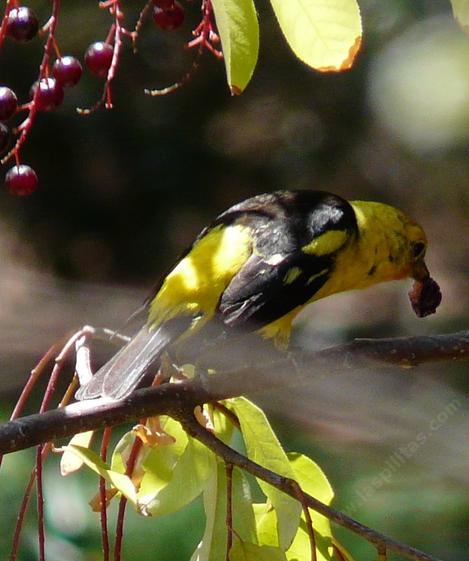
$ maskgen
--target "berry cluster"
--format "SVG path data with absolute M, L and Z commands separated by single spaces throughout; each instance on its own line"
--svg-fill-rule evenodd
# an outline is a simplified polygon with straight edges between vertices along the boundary
M 76 57 L 61 55 L 57 42 L 56 35 L 61 0 L 51 0 L 51 17 L 41 28 L 37 17 L 29 7 L 20 5 L 18 0 L 7 0 L 6 11 L 0 26 L 0 50 L 5 38 L 20 42 L 28 42 L 35 38 L 40 30 L 45 37 L 44 52 L 37 77 L 30 89 L 30 99 L 20 105 L 13 89 L 0 83 L 0 157 L 3 153 L 2 165 L 14 160 L 15 164 L 5 175 L 5 184 L 11 194 L 25 195 L 35 191 L 38 182 L 36 172 L 30 167 L 21 163 L 21 149 L 29 134 L 38 112 L 52 112 L 62 104 L 67 89 L 78 84 L 82 75 L 82 65 Z M 76 109 L 82 114 L 89 114 L 101 105 L 112 109 L 111 85 L 119 65 L 123 39 L 130 38 L 134 48 L 144 21 L 150 13 L 154 25 L 163 30 L 170 31 L 180 28 L 185 20 L 185 11 L 179 0 L 151 0 L 144 5 L 133 31 L 129 31 L 124 25 L 124 13 L 120 0 L 104 0 L 98 5 L 108 10 L 114 19 L 105 41 L 96 41 L 89 46 L 84 55 L 84 63 L 90 73 L 105 80 L 102 98 L 91 109 Z M 207 49 L 220 58 L 222 54 L 215 45 L 219 42 L 214 26 L 211 0 L 201 0 L 202 21 L 193 32 L 194 38 L 186 46 L 198 48 L 197 58 L 189 72 L 178 82 L 162 90 L 144 90 L 151 95 L 162 95 L 175 90 L 185 83 L 196 69 L 203 50 Z M 8 122 L 23 113 L 27 115 L 14 127 Z M 15 139 L 13 147 L 7 152 L 11 139 Z
M 81 64 L 76 58 L 69 56 L 57 58 L 49 75 L 49 68 L 45 76 L 38 79 L 32 86 L 30 90 L 30 101 L 22 106 L 18 106 L 17 96 L 13 90 L 5 86 L 0 86 L 0 154 L 6 150 L 11 136 L 11 129 L 5 122 L 21 111 L 28 111 L 29 115 L 15 130 L 21 134 L 21 130 L 26 130 L 31 120 L 32 110 L 46 112 L 52 111 L 62 104 L 64 97 L 64 89 L 75 85 L 79 82 L 82 72 Z M 4 160 L 8 160 L 10 156 L 15 156 L 16 165 L 7 172 L 5 179 L 5 184 L 10 193 L 18 195 L 27 195 L 35 190 L 38 182 L 35 171 L 29 166 L 19 164 L 19 152 L 14 147 Z M 23 25 L 18 28 L 14 27 L 13 29 L 21 29 L 20 40 L 25 40 L 27 26 L 22 18 Z M 11 30 L 8 35 L 13 36 Z
M 64 88 L 72 87 L 78 83 L 82 74 L 82 68 L 80 63 L 76 58 L 69 56 L 61 56 L 57 46 L 54 41 L 56 59 L 51 69 L 49 65 L 49 52 L 45 63 L 41 67 L 38 78 L 30 89 L 30 100 L 23 105 L 19 105 L 15 92 L 7 86 L 0 85 L 0 154 L 5 152 L 9 144 L 13 132 L 19 136 L 14 148 L 3 158 L 2 163 L 14 158 L 16 163 L 5 175 L 5 184 L 9 192 L 16 195 L 28 195 L 36 189 L 38 182 L 37 175 L 32 167 L 20 163 L 19 150 L 31 126 L 35 115 L 37 111 L 47 112 L 52 111 L 62 104 L 64 97 Z M 19 42 L 26 42 L 32 40 L 37 34 L 39 30 L 39 23 L 37 17 L 29 7 L 23 6 L 18 6 L 11 9 L 6 16 L 5 33 L 7 37 Z M 15 128 L 11 128 L 6 122 L 22 112 L 27 112 L 26 118 Z

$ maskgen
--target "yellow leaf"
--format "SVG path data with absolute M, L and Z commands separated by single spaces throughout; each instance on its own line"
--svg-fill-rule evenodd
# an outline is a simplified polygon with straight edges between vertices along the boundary
M 123 494 L 132 504 L 136 505 L 137 501 L 137 495 L 135 487 L 129 477 L 121 473 L 115 472 L 93 451 L 84 447 L 70 444 L 65 448 L 71 453 L 75 454 L 91 469 L 103 477 Z
M 296 55 L 299 59 L 316 70 L 327 72 L 336 72 L 345 70 L 350 68 L 360 47 L 362 32 L 360 12 L 356 0 L 290 0 L 270 0 L 285 38 Z
M 66 476 L 78 470 L 83 466 L 84 462 L 78 455 L 70 451 L 65 448 L 60 463 L 60 471 L 62 476 Z M 88 448 L 93 437 L 94 431 L 89 431 L 80 433 L 73 436 L 68 445 L 77 445 L 86 448 Z

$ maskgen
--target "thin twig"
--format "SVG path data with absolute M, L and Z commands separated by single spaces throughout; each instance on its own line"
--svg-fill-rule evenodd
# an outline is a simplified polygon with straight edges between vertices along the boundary
M 10 554 L 9 561 L 16 561 L 17 557 L 18 550 L 20 537 L 23 526 L 24 519 L 29 502 L 32 490 L 34 486 L 36 478 L 36 467 L 34 467 L 30 475 L 30 478 L 26 487 L 17 517 L 17 520 L 13 537 L 11 553 Z
M 103 561 L 110 561 L 110 557 L 109 536 L 108 532 L 107 509 L 106 482 L 104 477 L 100 476 L 99 481 L 100 512 L 101 532 L 103 555 Z M 106 462 L 107 456 L 107 451 L 112 431 L 112 428 L 106 427 L 103 432 L 100 449 L 100 456 L 103 461 Z
M 377 549 L 378 557 L 378 561 L 387 561 L 387 550 L 386 545 L 378 544 Z
M 298 483 L 294 480 L 294 486 L 296 493 L 296 497 L 302 506 L 303 512 L 304 513 L 307 531 L 310 543 L 311 553 L 311 561 L 317 561 L 317 550 L 315 537 L 313 525 L 311 515 L 305 498 L 305 494 Z
M 37 448 L 36 459 L 36 476 L 37 498 L 37 515 L 38 537 L 39 561 L 45 561 L 45 537 L 44 514 L 43 480 L 42 475 L 43 460 L 42 455 L 43 449 L 43 445 L 39 445 Z
M 139 37 L 141 29 L 150 9 L 153 5 L 152 0 L 148 0 L 140 12 L 138 19 L 135 25 L 134 29 L 131 33 L 132 46 L 134 54 L 137 52 L 137 41 Z
M 236 414 L 225 406 L 223 403 L 218 402 L 214 402 L 212 407 L 216 410 L 220 411 L 229 421 L 232 425 L 238 429 L 240 429 L 240 423 L 238 418 Z
M 237 452 L 225 444 L 212 433 L 201 426 L 193 416 L 192 410 L 187 410 L 178 417 L 179 421 L 190 435 L 198 440 L 224 460 L 246 471 L 252 475 L 266 482 L 294 498 L 297 498 L 297 482 L 273 472 L 263 467 Z M 309 507 L 323 515 L 329 519 L 355 533 L 377 546 L 379 545 L 415 561 L 441 561 L 436 558 L 412 547 L 398 541 L 362 524 L 341 512 L 326 505 L 310 495 L 303 493 L 305 501 Z
M 232 484 L 233 470 L 233 464 L 225 462 L 226 484 L 226 496 L 227 500 L 226 505 L 226 522 L 227 536 L 226 557 L 226 561 L 230 561 L 230 552 L 232 547 L 233 541 L 233 521 L 232 500 L 232 496 L 233 488 Z
M 121 557 L 125 511 L 127 503 L 126 497 L 122 494 L 119 504 L 116 528 L 116 532 L 114 552 L 114 561 L 120 561 Z M 131 477 L 135 467 L 138 456 L 142 446 L 142 441 L 137 438 L 134 442 L 127 462 L 126 471 L 127 476 Z M 141 424 L 145 424 L 146 419 L 141 420 Z

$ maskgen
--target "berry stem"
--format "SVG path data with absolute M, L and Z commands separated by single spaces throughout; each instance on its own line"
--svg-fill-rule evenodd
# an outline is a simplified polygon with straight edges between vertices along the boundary
M 192 79 L 199 67 L 201 58 L 205 48 L 213 54 L 219 59 L 223 58 L 223 54 L 214 45 L 220 41 L 218 36 L 215 31 L 213 21 L 213 8 L 210 0 L 202 0 L 201 10 L 202 14 L 201 21 L 192 33 L 195 38 L 186 45 L 186 48 L 192 48 L 197 47 L 197 54 L 190 68 L 180 80 L 164 88 L 158 89 L 145 89 L 144 93 L 153 97 L 166 95 L 175 92 L 181 88 Z
M 167 95 L 176 91 L 181 88 L 190 81 L 198 69 L 203 52 L 203 48 L 199 48 L 190 68 L 182 77 L 180 80 L 164 88 L 148 89 L 144 89 L 144 94 L 154 97 Z
M 195 38 L 187 44 L 187 48 L 192 48 L 196 46 L 200 48 L 205 48 L 217 58 L 222 59 L 224 54 L 214 46 L 220 43 L 219 37 L 214 28 L 213 17 L 213 8 L 211 0 L 203 0 L 202 5 L 202 20 L 193 33 Z
M 105 43 L 109 44 L 113 43 L 113 54 L 111 63 L 108 70 L 102 96 L 94 105 L 88 108 L 77 108 L 77 112 L 82 115 L 90 115 L 103 105 L 107 109 L 112 109 L 113 105 L 112 98 L 112 82 L 116 75 L 119 63 L 122 46 L 122 36 L 127 33 L 123 25 L 124 17 L 120 0 L 107 0 L 99 4 L 100 8 L 108 8 L 110 13 L 114 15 L 114 22 L 110 29 L 105 41 Z
M 141 29 L 143 25 L 144 21 L 148 14 L 150 9 L 153 5 L 153 0 L 148 0 L 142 9 L 140 13 L 137 21 L 133 31 L 131 34 L 132 44 L 134 55 L 137 51 L 137 42 Z
M 105 40 L 105 43 L 110 44 L 112 43 L 115 36 L 115 24 L 116 23 L 112 24 L 110 28 L 107 36 Z
M 122 45 L 123 22 L 124 14 L 121 8 L 120 0 L 115 0 L 114 4 L 110 7 L 111 12 L 114 12 L 115 19 L 114 28 L 115 26 L 114 41 L 114 47 L 112 61 L 107 76 L 105 88 L 105 96 L 106 94 L 105 105 L 105 109 L 112 109 L 113 106 L 112 99 L 111 83 L 115 78 L 118 66 Z
M 59 48 L 58 44 L 54 36 L 53 36 L 52 40 L 53 42 L 53 46 L 55 53 L 57 59 L 58 59 L 62 58 L 61 52 Z

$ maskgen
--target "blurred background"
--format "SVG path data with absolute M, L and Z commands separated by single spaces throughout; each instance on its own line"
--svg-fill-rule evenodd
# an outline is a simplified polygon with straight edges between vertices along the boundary
M 102 81 L 86 73 L 55 114 L 40 114 L 22 156 L 38 172 L 39 191 L 23 200 L 0 191 L 0 416 L 6 421 L 30 370 L 54 340 L 84 324 L 120 328 L 145 297 L 157 278 L 210 219 L 230 205 L 254 194 L 281 188 L 329 190 L 350 199 L 372 199 L 400 206 L 425 226 L 429 239 L 428 266 L 443 290 L 443 302 L 437 314 L 423 320 L 415 318 L 407 299 L 407 282 L 393 283 L 360 293 L 344 294 L 311 306 L 297 321 L 294 344 L 316 349 L 358 337 L 443 333 L 467 328 L 469 312 L 469 39 L 453 20 L 448 0 L 360 0 L 364 29 L 363 47 L 352 70 L 342 74 L 319 74 L 305 67 L 290 53 L 268 3 L 258 3 L 261 32 L 261 52 L 255 76 L 242 97 L 229 97 L 222 64 L 206 55 L 198 73 L 185 88 L 167 97 L 149 98 L 143 94 L 143 87 L 163 87 L 179 79 L 189 67 L 194 53 L 182 49 L 198 19 L 197 2 L 185 4 L 188 19 L 180 32 L 166 33 L 146 22 L 136 56 L 126 43 L 114 89 L 115 109 L 81 118 L 74 109 L 92 105 L 101 95 Z M 357 372 L 332 381 L 318 375 L 311 387 L 255 397 L 265 406 L 287 449 L 307 453 L 323 467 L 336 492 L 335 506 L 373 527 L 449 561 L 463 561 L 469 550 L 468 366 L 443 363 L 406 371 Z M 96 491 L 95 477 L 86 473 L 60 478 L 55 458 L 47 461 L 46 498 L 48 560 L 100 560 L 99 522 L 86 503 Z M 203 530 L 202 506 L 196 503 L 179 515 L 154 521 L 128 514 L 123 558 L 155 561 L 188 559 Z M 81 58 L 89 43 L 106 38 L 111 17 L 91 2 L 63 3 L 58 35 L 61 51 Z M 0 474 L 0 558 L 7 558 L 19 503 L 32 463 L 32 451 L 7 456 Z M 0 82 L 13 88 L 24 101 L 36 76 L 42 50 L 39 38 L 25 45 L 8 43 L 0 54 Z M 20 560 L 37 559 L 33 512 L 23 533 Z M 375 551 L 340 528 L 337 533 L 359 560 L 374 560 Z M 30 5 L 45 23 L 50 11 L 50 2 L 31 0 Z M 137 17 L 137 7 L 125 7 L 130 28 Z

